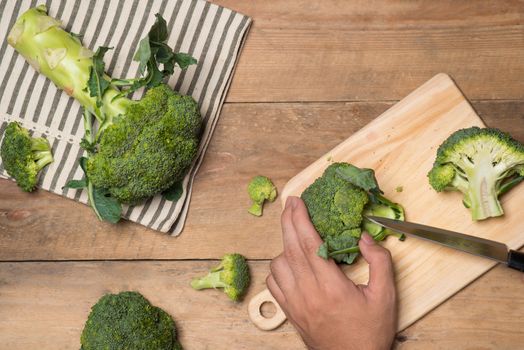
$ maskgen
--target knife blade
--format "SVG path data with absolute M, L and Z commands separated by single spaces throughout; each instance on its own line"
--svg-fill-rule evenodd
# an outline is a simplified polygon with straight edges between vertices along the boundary
M 401 221 L 387 218 L 372 216 L 366 216 L 367 219 L 374 223 L 391 230 L 413 236 L 449 247 L 471 254 L 491 259 L 501 263 L 507 264 L 508 266 L 524 272 L 524 253 L 513 250 L 509 250 L 505 244 L 498 242 L 474 236 L 416 223 Z

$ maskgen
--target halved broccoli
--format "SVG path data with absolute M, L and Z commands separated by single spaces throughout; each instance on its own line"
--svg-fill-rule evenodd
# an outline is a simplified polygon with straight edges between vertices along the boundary
M 364 229 L 376 240 L 379 241 L 391 234 L 403 239 L 402 235 L 395 233 L 365 219 L 364 215 L 380 216 L 404 221 L 404 210 L 400 205 L 392 202 L 383 196 L 377 184 L 373 169 L 361 169 L 348 163 L 333 163 L 325 170 L 322 176 L 318 178 L 308 187 L 303 192 L 301 197 L 304 201 L 313 224 L 324 242 L 319 249 L 318 255 L 325 258 L 332 257 L 335 261 L 351 264 L 359 254 L 358 242 Z
M 248 212 L 256 216 L 261 216 L 263 211 L 263 205 L 266 200 L 272 202 L 276 199 L 277 195 L 277 189 L 269 178 L 264 176 L 255 176 L 250 182 L 248 186 L 248 193 L 253 203 Z
M 519 183 L 524 179 L 524 146 L 508 134 L 494 128 L 486 128 L 473 127 L 459 130 L 450 135 L 440 146 L 437 151 L 437 156 L 433 166 L 428 175 L 430 185 L 438 192 L 445 191 L 457 190 L 463 193 L 463 204 L 471 210 L 472 220 L 481 220 L 492 217 L 503 215 L 503 210 L 498 197 Z
M 102 349 L 113 350 L 183 350 L 177 339 L 177 333 L 174 321 L 165 311 L 152 305 L 139 292 L 127 291 L 116 294 L 107 294 L 100 298 L 97 303 L 93 305 L 81 335 L 81 350 L 98 350 Z
M 250 276 L 249 267 L 245 259 L 242 255 L 235 253 L 231 254 L 226 254 L 222 259 L 220 264 L 209 272 L 206 276 L 199 278 L 195 278 L 191 283 L 192 288 L 197 290 L 215 288 L 223 288 L 225 294 L 233 301 L 238 301 L 242 299 L 248 288 L 250 283 Z
M 8 174 L 15 179 L 19 187 L 25 191 L 30 192 L 34 190 L 36 186 L 39 172 L 46 166 L 54 161 L 50 145 L 47 139 L 40 137 L 31 137 L 27 129 L 23 128 L 18 122 L 10 122 L 6 129 L 0 152 L 4 167 Z

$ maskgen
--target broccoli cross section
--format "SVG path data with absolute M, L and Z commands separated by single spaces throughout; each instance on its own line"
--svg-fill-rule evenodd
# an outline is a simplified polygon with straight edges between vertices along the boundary
M 508 134 L 494 128 L 486 128 L 472 127 L 465 129 L 461 129 L 453 133 L 439 146 L 434 164 L 428 175 L 429 183 L 437 192 L 446 191 L 459 191 L 463 193 L 463 204 L 471 209 L 472 220 L 480 220 L 503 215 L 503 209 L 499 201 L 499 196 L 508 191 L 524 179 L 524 146 Z
M 23 128 L 18 122 L 10 122 L 6 129 L 3 142 L 0 151 L 4 167 L 8 174 L 14 178 L 21 189 L 25 191 L 30 192 L 34 190 L 36 186 L 39 172 L 46 166 L 54 161 L 50 145 L 47 139 L 40 137 L 31 137 L 27 129 Z
M 257 216 L 261 216 L 263 211 L 263 205 L 266 200 L 272 202 L 276 199 L 277 195 L 277 189 L 269 178 L 264 176 L 255 176 L 250 182 L 248 186 L 248 193 L 253 203 L 248 212 L 253 215 Z
M 211 270 L 206 276 L 199 278 L 195 278 L 191 283 L 192 288 L 197 290 L 215 288 L 222 288 L 225 294 L 233 301 L 239 301 L 242 299 L 248 288 L 250 283 L 250 276 L 249 267 L 245 259 L 242 255 L 235 253 L 231 254 L 226 254 L 222 259 L 219 265 Z

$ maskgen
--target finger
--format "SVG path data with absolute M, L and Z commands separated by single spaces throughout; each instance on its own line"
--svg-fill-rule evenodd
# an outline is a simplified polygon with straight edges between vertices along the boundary
M 294 209 L 292 213 L 292 218 L 293 224 L 297 233 L 297 237 L 302 248 L 308 258 L 313 257 L 318 258 L 317 253 L 318 248 L 322 244 L 322 240 L 313 225 L 304 202 L 299 197 L 294 200 L 296 201 Z
M 295 208 L 292 214 L 293 222 L 297 235 L 299 241 L 317 280 L 322 283 L 326 282 L 336 276 L 337 277 L 346 279 L 346 277 L 340 269 L 332 259 L 324 259 L 318 256 L 317 252 L 319 247 L 323 242 L 312 223 L 304 202 L 299 198 L 297 198 Z
M 279 305 L 282 309 L 287 308 L 287 304 L 286 299 L 282 291 L 281 291 L 272 274 L 269 274 L 266 279 L 266 285 L 268 289 Z
M 292 271 L 283 254 L 281 254 L 273 259 L 270 264 L 270 268 L 271 274 L 279 288 L 287 298 L 293 295 L 293 294 L 296 289 L 296 284 L 294 275 Z
M 386 249 L 376 243 L 370 235 L 364 233 L 359 241 L 359 245 L 363 258 L 369 263 L 369 276 L 368 289 L 373 293 L 377 293 L 379 294 L 395 290 L 393 266 L 390 252 Z
M 281 217 L 281 221 L 283 236 L 284 254 L 289 265 L 294 275 L 297 280 L 310 277 L 312 274 L 311 268 L 305 254 L 300 244 L 296 230 L 293 223 L 293 213 L 298 202 L 297 197 L 288 197 L 285 208 Z

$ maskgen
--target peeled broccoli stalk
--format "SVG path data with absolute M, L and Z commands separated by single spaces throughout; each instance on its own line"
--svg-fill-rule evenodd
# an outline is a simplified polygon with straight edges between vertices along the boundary
M 248 193 L 253 203 L 251 207 L 248 210 L 249 213 L 256 216 L 261 216 L 263 211 L 263 205 L 266 200 L 272 202 L 276 199 L 277 195 L 277 190 L 276 188 L 270 179 L 264 176 L 255 176 L 250 182 L 248 186 Z
M 361 169 L 348 163 L 333 163 L 325 170 L 322 176 L 318 178 L 309 186 L 305 189 L 301 196 L 304 201 L 313 224 L 324 242 L 318 250 L 318 255 L 326 259 L 333 258 L 336 262 L 350 264 L 358 257 L 359 253 L 358 243 L 363 231 L 367 231 L 377 241 L 383 240 L 389 235 L 394 235 L 403 240 L 403 236 L 372 223 L 362 216 L 367 215 L 381 216 L 399 220 L 404 220 L 404 210 L 400 205 L 392 202 L 382 195 L 377 183 L 372 169 Z
M 463 204 L 470 209 L 473 220 L 481 220 L 491 217 L 501 216 L 504 212 L 498 198 L 522 181 L 524 177 L 524 146 L 509 135 L 497 129 L 472 127 L 467 129 L 462 129 L 455 132 L 442 143 L 437 151 L 437 156 L 433 166 L 428 175 L 430 185 L 438 192 L 445 191 L 459 191 L 463 193 Z
M 248 289 L 250 281 L 250 274 L 248 264 L 243 256 L 235 253 L 236 254 L 228 254 L 223 257 L 220 264 L 209 272 L 206 276 L 199 278 L 195 278 L 191 283 L 192 288 L 196 290 L 222 288 L 227 296 L 234 301 L 240 301 Z
M 44 4 L 28 10 L 19 17 L 10 32 L 7 39 L 9 44 L 24 57 L 33 68 L 51 80 L 58 88 L 62 89 L 69 95 L 73 97 L 85 108 L 96 116 L 101 124 L 106 118 L 110 120 L 116 116 L 125 114 L 128 106 L 131 101 L 123 97 L 112 99 L 121 92 L 115 87 L 110 85 L 103 96 L 103 103 L 101 107 L 97 107 L 95 98 L 90 95 L 86 88 L 93 62 L 92 58 L 94 53 L 83 46 L 77 37 L 60 28 L 61 22 L 47 15 L 47 10 Z
M 116 294 L 105 294 L 92 308 L 81 335 L 81 350 L 117 349 L 138 350 L 181 350 L 182 346 L 178 343 L 176 327 L 172 318 L 163 310 L 150 304 L 142 295 L 136 292 L 127 291 Z
M 38 179 L 38 174 L 42 169 L 53 161 L 53 157 L 50 145 L 47 139 L 40 137 L 31 137 L 28 131 L 19 124 L 15 122 L 11 122 L 6 128 L 3 142 L 0 151 L 4 167 L 8 174 L 15 179 L 19 187 L 26 192 L 30 192 L 35 189 Z

